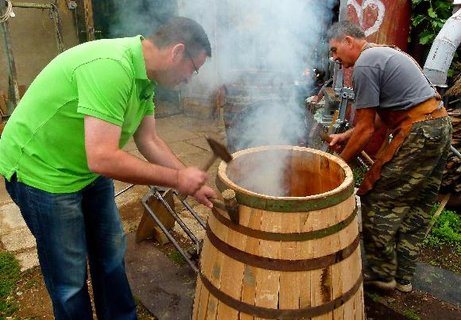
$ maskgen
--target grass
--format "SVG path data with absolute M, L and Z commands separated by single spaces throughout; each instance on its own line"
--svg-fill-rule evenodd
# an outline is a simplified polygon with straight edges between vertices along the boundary
M 378 294 L 372 291 L 368 292 L 369 291 L 365 291 L 366 296 L 367 296 L 374 302 L 379 303 L 383 303 L 383 297 Z
M 20 278 L 20 267 L 18 262 L 12 253 L 3 251 L 4 252 L 0 252 L 0 319 L 4 319 L 2 318 L 10 316 L 18 309 L 17 303 L 9 298 L 13 293 Z
M 407 309 L 403 311 L 403 315 L 408 319 L 413 320 L 421 320 L 421 318 L 418 314 L 418 313 L 411 309 Z
M 171 251 L 172 252 L 167 253 L 168 258 L 172 260 L 175 263 L 180 266 L 182 266 L 186 264 L 187 263 L 185 259 L 181 254 L 179 251 L 175 250 Z
M 363 166 L 359 164 L 358 164 L 352 168 L 353 175 L 354 179 L 354 183 L 355 187 L 359 187 L 362 182 L 367 171 L 367 169 Z
M 433 226 L 431 232 L 425 240 L 424 243 L 426 246 L 435 247 L 439 247 L 442 245 L 448 245 L 453 246 L 458 254 L 461 254 L 461 216 L 455 212 L 448 210 L 444 210 Z

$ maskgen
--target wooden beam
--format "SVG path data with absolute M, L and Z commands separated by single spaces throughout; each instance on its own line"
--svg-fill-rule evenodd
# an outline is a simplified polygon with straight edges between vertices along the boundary
M 77 7 L 76 11 L 77 17 L 77 24 L 79 36 L 79 41 L 84 42 L 94 40 L 95 38 L 92 1 L 90 0 L 77 0 Z
M 84 0 L 85 10 L 85 17 L 86 27 L 87 37 L 88 41 L 94 40 L 95 38 L 93 12 L 92 0 Z
M 0 22 L 0 29 L 3 36 L 4 46 L 3 46 L 8 66 L 8 72 L 9 86 L 8 90 L 9 94 L 8 105 L 8 113 L 11 114 L 19 102 L 20 98 L 17 79 L 17 75 L 14 57 L 12 49 L 9 29 L 9 25 L 8 20 L 4 21 L 5 22 Z M 0 16 L 4 16 L 7 11 L 7 5 L 6 1 L 0 0 Z

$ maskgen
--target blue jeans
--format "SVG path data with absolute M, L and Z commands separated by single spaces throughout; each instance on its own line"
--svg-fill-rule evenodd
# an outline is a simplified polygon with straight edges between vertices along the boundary
M 99 176 L 95 181 L 78 192 L 63 194 L 52 194 L 21 183 L 13 176 L 10 182 L 6 181 L 6 188 L 13 200 L 19 207 L 27 225 L 36 239 L 39 259 L 45 282 L 53 304 L 55 319 L 72 319 L 79 320 L 92 319 L 92 312 L 87 284 L 87 257 L 91 276 L 94 299 L 98 319 L 136 319 L 136 308 L 125 272 L 124 259 L 126 241 L 119 215 L 114 199 L 113 180 Z

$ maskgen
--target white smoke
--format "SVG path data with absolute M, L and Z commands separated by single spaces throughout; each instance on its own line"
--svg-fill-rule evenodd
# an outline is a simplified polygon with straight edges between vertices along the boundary
M 306 78 L 303 74 L 304 69 L 326 68 L 327 52 L 328 45 L 325 40 L 325 33 L 331 21 L 337 0 L 232 0 L 177 0 L 178 15 L 189 17 L 200 23 L 208 34 L 212 47 L 212 58 L 200 70 L 199 74 L 181 93 L 184 97 L 211 96 L 219 86 L 226 85 L 230 99 L 243 95 L 248 104 L 232 123 L 234 139 L 231 151 L 254 146 L 281 144 L 297 145 L 301 136 L 306 136 L 305 112 L 303 101 L 306 94 L 312 90 L 312 78 Z M 139 7 L 129 10 L 135 5 L 128 0 L 123 0 L 124 15 L 119 18 L 124 22 L 117 30 L 128 28 L 141 28 L 141 24 L 152 24 L 152 18 L 163 10 L 171 11 L 172 5 L 162 8 L 161 1 L 152 1 L 149 11 Z M 257 181 L 264 177 L 272 176 L 267 194 L 282 195 L 287 191 L 273 189 L 274 177 L 282 178 L 284 163 L 282 158 L 263 160 L 260 172 L 255 172 L 256 176 L 247 179 Z
M 227 86 L 229 98 L 249 102 L 238 115 L 226 115 L 232 117 L 231 128 L 227 133 L 231 138 L 229 148 L 233 151 L 255 146 L 287 144 L 296 145 L 302 137 L 307 137 L 303 94 L 310 92 L 313 83 L 303 76 L 303 70 L 326 67 L 328 45 L 325 40 L 325 33 L 331 21 L 336 0 L 287 0 L 283 1 L 269 0 L 240 0 L 222 1 L 199 0 L 191 1 L 181 0 L 179 4 L 180 14 L 194 19 L 201 23 L 208 32 L 213 48 L 213 58 L 195 82 L 183 94 L 193 94 L 194 89 L 206 94 L 223 84 Z M 245 181 L 240 181 L 245 188 L 267 195 L 282 196 L 290 193 L 283 187 L 284 175 L 289 174 L 286 170 L 285 159 L 280 157 L 286 153 L 273 153 L 261 160 L 257 170 L 249 171 Z M 237 97 L 240 93 L 245 97 Z M 302 86 L 295 86 L 297 82 Z
M 169 16 L 176 15 L 178 9 L 176 1 L 150 0 L 116 0 L 116 1 L 100 3 L 98 2 L 94 4 L 94 7 L 103 6 L 102 10 L 98 10 L 99 14 L 109 15 L 103 18 L 108 24 L 110 37 L 122 37 L 139 35 L 150 36 L 153 31 L 160 23 L 166 20 Z M 96 15 L 95 19 L 101 18 Z
M 318 65 L 319 55 L 323 55 L 326 45 L 323 35 L 332 17 L 332 9 L 338 0 L 287 0 L 283 1 L 269 0 L 198 0 L 192 1 L 178 0 L 179 14 L 190 17 L 202 24 L 210 37 L 212 44 L 214 57 L 212 62 L 215 74 L 219 79 L 219 83 L 229 83 L 238 79 L 242 72 L 265 70 L 275 72 L 281 72 L 296 78 L 300 76 L 304 68 Z

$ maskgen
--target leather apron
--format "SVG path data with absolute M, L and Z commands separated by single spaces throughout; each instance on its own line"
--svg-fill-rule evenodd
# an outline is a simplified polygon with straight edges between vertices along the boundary
M 435 119 L 448 116 L 447 112 L 443 105 L 443 102 L 437 97 L 433 97 L 407 110 L 399 111 L 394 111 L 378 109 L 377 112 L 384 124 L 391 130 L 392 140 L 380 150 L 376 157 L 376 160 L 367 173 L 356 194 L 362 196 L 372 189 L 377 180 L 380 178 L 382 167 L 392 159 L 410 132 L 413 124 L 418 122 Z

